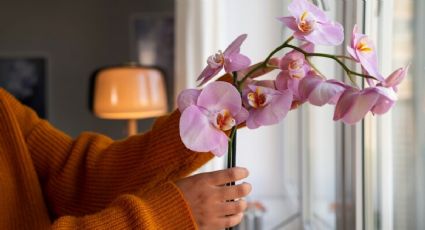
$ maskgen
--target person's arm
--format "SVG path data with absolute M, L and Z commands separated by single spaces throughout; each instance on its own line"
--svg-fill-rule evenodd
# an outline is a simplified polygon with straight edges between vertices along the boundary
M 84 133 L 74 140 L 54 128 L 44 120 L 35 127 L 27 139 L 29 148 L 40 176 L 44 181 L 43 185 L 50 204 L 57 215 L 89 213 L 99 210 L 114 199 L 117 195 L 135 191 L 141 188 L 147 190 L 169 180 L 173 181 L 187 175 L 212 158 L 212 154 L 204 153 L 195 153 L 186 149 L 180 140 L 178 125 L 180 114 L 178 110 L 167 117 L 162 118 L 158 124 L 151 131 L 141 135 L 134 136 L 122 141 L 114 141 L 102 135 L 91 133 Z
M 145 190 L 137 192 L 133 194 L 128 194 L 122 195 L 117 198 L 106 208 L 96 213 L 84 216 L 63 216 L 54 221 L 51 228 L 52 230 L 95 229 L 101 230 L 114 229 L 144 229 L 148 230 L 165 229 L 198 229 L 196 222 L 191 214 L 190 209 L 182 194 L 173 182 L 168 182 L 149 190 Z
M 170 181 L 174 181 L 187 175 L 212 158 L 212 153 L 195 153 L 185 148 L 180 139 L 178 126 L 180 114 L 177 110 L 168 116 L 158 119 L 151 131 L 145 134 L 136 136 L 120 141 L 114 141 L 105 136 L 92 133 L 84 133 L 75 139 L 54 128 L 46 121 L 38 118 L 32 110 L 21 104 L 10 95 L 2 91 L 2 97 L 6 98 L 13 109 L 24 136 L 42 187 L 46 200 L 55 216 L 70 215 L 83 215 L 99 211 L 115 199 L 119 194 L 133 193 L 141 189 L 149 191 Z
M 223 186 L 223 184 L 244 179 L 248 176 L 248 171 L 243 168 L 233 168 L 214 172 L 204 173 L 180 179 L 176 183 L 170 182 L 165 183 L 150 190 L 145 190 L 132 194 L 121 195 L 106 208 L 97 213 L 81 217 L 71 216 L 62 216 L 53 223 L 53 230 L 90 229 L 182 229 L 221 229 L 234 226 L 242 220 L 244 210 L 248 207 L 245 200 L 241 199 L 249 194 L 251 190 L 251 186 L 247 183 L 243 183 L 235 186 Z

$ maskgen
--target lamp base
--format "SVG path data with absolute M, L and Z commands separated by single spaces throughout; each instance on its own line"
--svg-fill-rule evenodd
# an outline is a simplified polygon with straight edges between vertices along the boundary
M 136 135 L 138 133 L 137 120 L 135 119 L 129 119 L 128 122 L 128 136 Z

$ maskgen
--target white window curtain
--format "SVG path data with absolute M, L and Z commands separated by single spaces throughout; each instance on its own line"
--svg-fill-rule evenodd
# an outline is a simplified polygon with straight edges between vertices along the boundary
M 223 24 L 223 14 L 221 10 L 221 1 L 215 0 L 176 0 L 176 16 L 175 65 L 176 69 L 175 76 L 175 88 L 174 90 L 176 99 L 178 95 L 184 89 L 196 87 L 196 79 L 206 64 L 206 60 L 208 56 L 216 52 L 221 47 L 222 35 L 224 33 L 220 28 Z M 224 167 L 224 158 L 220 159 L 215 159 L 199 170 L 199 172 L 216 170 Z

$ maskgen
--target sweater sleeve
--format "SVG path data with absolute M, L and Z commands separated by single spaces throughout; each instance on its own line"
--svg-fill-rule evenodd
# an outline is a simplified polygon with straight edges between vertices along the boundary
M 40 122 L 31 132 L 27 139 L 28 145 L 37 171 L 40 175 L 46 196 L 49 201 L 50 207 L 57 215 L 72 214 L 76 215 L 91 213 L 104 207 L 120 194 L 132 192 L 141 188 L 149 189 L 167 181 L 174 181 L 187 175 L 212 158 L 212 153 L 195 153 L 187 149 L 180 140 L 178 124 L 180 113 L 176 111 L 170 115 L 162 118 L 154 126 L 152 130 L 142 135 L 137 135 L 121 141 L 114 141 L 107 137 L 93 133 L 84 133 L 74 140 L 68 136 L 54 128 L 48 123 L 44 121 Z
M 143 200 L 144 191 L 151 191 L 150 195 L 162 185 L 188 175 L 214 156 L 210 153 L 196 153 L 187 149 L 180 140 L 179 131 L 180 111 L 175 111 L 169 115 L 159 118 L 154 125 L 151 131 L 119 141 L 114 141 L 103 135 L 87 132 L 74 139 L 56 129 L 46 121 L 38 118 L 32 110 L 24 106 L 11 96 L 2 91 L 1 96 L 7 99 L 15 114 L 24 135 L 48 205 L 54 218 L 65 216 L 78 216 L 92 214 L 100 211 L 122 194 L 133 194 L 138 191 L 137 197 L 141 198 L 137 209 L 143 209 L 142 203 L 152 208 L 161 206 L 149 204 L 150 199 Z M 118 199 L 118 203 L 97 215 L 107 215 L 108 211 L 117 205 L 125 203 L 128 197 Z M 165 202 L 166 209 L 172 209 L 174 202 Z
M 97 229 L 101 230 L 105 229 L 145 229 L 149 230 L 166 229 L 197 229 L 195 222 L 179 189 L 171 182 L 168 182 L 149 191 L 145 191 L 131 195 L 121 195 L 115 200 L 105 209 L 97 213 L 80 217 L 64 216 L 55 221 L 52 228 L 54 230 L 93 229 Z

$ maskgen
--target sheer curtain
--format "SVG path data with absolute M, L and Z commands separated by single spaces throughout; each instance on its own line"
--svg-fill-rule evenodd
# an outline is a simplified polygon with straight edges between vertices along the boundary
M 175 88 L 174 90 L 176 99 L 178 95 L 184 89 L 196 87 L 196 80 L 199 74 L 205 66 L 207 57 L 217 51 L 221 46 L 223 31 L 219 29 L 223 24 L 223 17 L 221 0 L 176 0 L 176 18 L 175 63 Z M 198 171 L 209 171 L 223 168 L 224 163 L 224 159 L 218 159 L 216 158 Z

